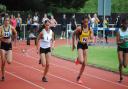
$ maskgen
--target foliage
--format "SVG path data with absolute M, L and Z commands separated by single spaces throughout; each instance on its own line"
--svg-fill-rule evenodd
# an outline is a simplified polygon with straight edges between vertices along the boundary
M 77 9 L 84 5 L 84 2 L 88 0 L 69 0 L 71 1 L 67 0 L 30 0 L 32 1 L 28 0 L 21 0 L 23 1 L 19 0 L 3 0 L 2 3 L 6 5 L 7 5 L 7 6 L 9 10 L 23 10 L 21 11 L 26 10 L 30 10 L 37 11 L 35 10 L 46 12 L 46 11 L 50 12 L 48 11 L 52 12 L 50 11 L 54 12 L 52 11 L 56 12 L 58 9 L 59 8 L 67 7 L 65 8 L 69 9 L 72 8 Z
M 1 4 L 0 5 L 0 12 L 5 12 L 6 10 L 6 6 Z
M 57 8 L 57 12 L 62 13 L 76 13 L 78 11 L 76 9 L 72 8 L 68 9 L 68 8 L 63 7 L 61 8 Z
M 81 7 L 79 11 L 81 13 L 97 13 L 98 1 L 99 0 L 89 0 L 85 3 L 84 7 Z
M 97 12 L 98 4 L 98 0 L 30 0 L 32 1 L 28 0 L 2 0 L 1 2 L 2 4 L 7 6 L 8 10 L 15 11 L 30 11 L 28 10 L 34 11 L 49 12 L 73 12 L 74 14 L 74 12 L 78 13 L 76 12 L 85 13 L 97 13 L 98 11 Z M 112 13 L 127 13 L 128 11 L 127 4 L 128 6 L 128 0 L 110 0 L 112 1 L 111 5 L 112 9 Z
M 110 12 L 115 13 L 127 13 L 128 11 L 127 4 L 128 6 L 128 0 L 111 0 L 111 9 L 112 11 Z M 99 11 L 97 11 L 98 9 L 98 0 L 88 0 L 82 8 L 81 6 L 81 10 L 80 8 L 79 12 L 84 13 L 95 13 Z M 107 1 L 108 0 L 106 0 L 106 1 Z
M 128 1 L 128 0 L 112 0 L 112 12 L 115 13 L 128 13 L 128 7 L 127 9 Z

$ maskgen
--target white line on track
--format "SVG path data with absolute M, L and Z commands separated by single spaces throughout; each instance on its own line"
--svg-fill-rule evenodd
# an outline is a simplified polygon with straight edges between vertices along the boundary
M 82 87 L 88 89 L 92 89 L 83 85 L 81 85 L 77 83 L 71 81 L 67 79 L 54 75 L 50 73 L 47 74 L 49 75 L 56 78 L 60 79 L 69 83 Z M 25 64 L 21 63 L 17 61 L 13 61 L 16 63 L 26 67 L 37 71 L 42 72 L 42 71 L 38 69 L 31 66 L 29 66 Z
M 94 78 L 107 82 L 117 85 L 124 87 L 127 87 L 128 89 L 128 86 L 123 84 L 111 81 L 104 78 L 101 78 L 94 75 L 88 74 L 87 73 L 85 74 L 84 75 Z M 78 71 L 72 69 L 68 69 L 70 68 L 60 66 L 53 63 L 49 63 L 57 67 L 59 67 L 73 72 L 77 72 L 78 74 Z M 37 58 L 27 55 L 27 56 L 36 60 L 37 60 Z
M 111 83 L 115 85 L 116 85 L 128 88 L 128 86 L 120 83 L 114 82 L 110 80 L 103 78 L 101 78 L 97 76 L 89 74 L 85 73 L 87 74 L 84 74 L 84 75 L 94 78 L 107 82 Z M 58 67 L 69 70 L 70 71 L 77 72 L 78 74 L 78 71 L 72 69 L 68 69 L 70 68 L 60 66 L 53 63 L 49 63 L 51 64 L 57 67 Z M 27 55 L 25 56 L 33 59 L 36 60 L 38 59 L 35 57 L 29 56 L 31 55 Z M 31 49 L 27 51 L 29 51 L 33 52 L 33 50 L 34 48 Z M 21 55 L 21 54 L 14 52 L 15 53 Z
M 8 71 L 6 71 L 6 73 L 12 76 L 24 81 L 25 82 L 29 83 L 29 84 L 39 88 L 42 89 L 46 89 L 32 82 L 21 77 Z

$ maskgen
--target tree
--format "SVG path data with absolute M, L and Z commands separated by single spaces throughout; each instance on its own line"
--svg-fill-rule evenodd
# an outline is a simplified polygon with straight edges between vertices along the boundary
M 32 1 L 28 0 L 2 0 L 1 3 L 6 5 L 8 10 L 22 10 L 27 11 L 25 10 L 30 10 L 30 9 L 34 11 L 36 10 L 41 11 L 55 11 L 59 8 L 63 8 L 64 7 L 69 9 L 71 8 L 78 9 L 84 5 L 85 1 L 89 1 L 87 0 L 30 0 Z
M 1 4 L 0 5 L 0 12 L 5 12 L 6 10 L 6 6 Z

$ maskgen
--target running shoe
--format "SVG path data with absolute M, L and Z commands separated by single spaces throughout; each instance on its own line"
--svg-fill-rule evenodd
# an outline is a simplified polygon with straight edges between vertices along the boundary
M 77 83 L 82 84 L 83 84 L 83 81 L 79 79 L 77 82 Z
M 78 56 L 75 60 L 75 64 L 77 65 L 80 64 L 79 59 L 78 61 Z
M 123 77 L 120 77 L 120 80 L 117 82 L 121 83 L 123 79 Z
M 47 78 L 45 77 L 43 77 L 42 80 L 44 82 L 48 82 Z
M 41 64 L 41 59 L 39 59 L 39 64 Z
M 80 78 L 80 76 L 78 76 L 76 80 L 77 80 L 77 83 L 82 84 L 83 84 L 83 82 Z
M 5 79 L 4 75 L 3 77 L 2 75 L 1 81 L 4 81 Z

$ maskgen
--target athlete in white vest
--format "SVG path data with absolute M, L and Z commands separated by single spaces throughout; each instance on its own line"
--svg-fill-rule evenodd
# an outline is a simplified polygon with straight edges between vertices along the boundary
M 116 38 L 118 47 L 117 48 L 118 54 L 119 66 L 120 78 L 119 82 L 122 82 L 123 79 L 122 74 L 122 69 L 123 67 L 126 68 L 128 63 L 128 20 L 127 19 L 123 19 L 122 21 L 122 25 L 118 32 L 117 31 Z
M 48 20 L 47 19 L 44 23 L 44 28 L 40 33 L 37 39 L 36 45 L 37 47 L 37 52 L 40 52 L 40 57 L 42 66 L 45 67 L 42 79 L 43 82 L 48 82 L 47 77 L 46 79 L 46 75 L 49 69 L 49 63 L 51 55 L 51 49 L 54 39 L 54 34 L 50 28 L 50 21 Z M 40 45 L 39 43 L 40 40 Z

